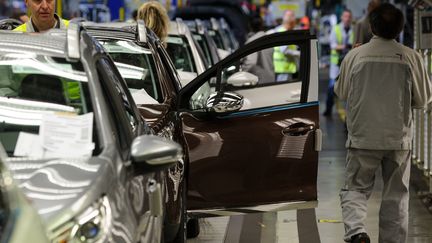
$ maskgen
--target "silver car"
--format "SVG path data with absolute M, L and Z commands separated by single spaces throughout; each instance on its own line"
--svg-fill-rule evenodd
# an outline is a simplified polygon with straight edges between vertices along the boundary
M 20 33 L 0 32 L 0 140 L 6 151 L 1 157 L 12 171 L 14 178 L 25 194 L 29 198 L 46 225 L 48 239 L 53 242 L 160 242 L 162 231 L 164 185 L 161 185 L 165 169 L 175 164 L 182 156 L 181 148 L 177 144 L 152 135 L 140 115 L 123 79 L 111 59 L 104 51 L 103 47 L 72 22 L 67 32 L 60 30 L 53 30 L 39 35 Z
M 194 38 L 189 28 L 180 18 L 175 21 L 171 21 L 167 40 L 167 44 L 166 48 L 168 53 L 173 61 L 176 68 L 179 74 L 182 86 L 186 85 L 198 75 L 202 73 L 207 69 L 208 65 L 204 53 L 199 45 Z

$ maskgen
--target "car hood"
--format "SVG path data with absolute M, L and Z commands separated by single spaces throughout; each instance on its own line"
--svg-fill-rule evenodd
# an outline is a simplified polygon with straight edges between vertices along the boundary
M 88 204 L 98 199 L 104 190 L 101 185 L 107 185 L 107 178 L 112 178 L 107 161 L 94 157 L 92 158 L 36 160 L 11 158 L 7 160 L 9 169 L 12 171 L 14 179 L 27 197 L 32 203 L 38 212 L 47 223 L 52 218 L 56 218 L 68 211 L 73 215 L 73 212 L 66 210 L 79 203 L 82 208 L 74 206 L 74 211 L 81 211 Z

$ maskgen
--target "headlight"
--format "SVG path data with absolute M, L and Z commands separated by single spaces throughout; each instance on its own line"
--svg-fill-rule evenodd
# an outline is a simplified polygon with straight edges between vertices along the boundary
M 105 241 L 110 231 L 111 225 L 111 218 L 112 220 L 111 210 L 108 199 L 105 195 L 104 197 L 85 210 L 85 211 L 73 219 L 54 232 L 54 238 L 51 243 L 79 243 L 83 242 L 90 243 L 97 243 Z

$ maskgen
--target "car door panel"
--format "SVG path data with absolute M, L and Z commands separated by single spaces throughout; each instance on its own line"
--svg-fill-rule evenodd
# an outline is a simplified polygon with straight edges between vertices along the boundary
M 188 142 L 190 160 L 188 209 L 192 210 L 222 207 L 226 208 L 294 201 L 311 201 L 317 199 L 316 190 L 317 152 L 314 147 L 314 130 L 318 125 L 317 106 L 313 103 L 306 107 L 301 105 L 275 111 L 261 110 L 231 118 L 217 118 L 210 120 L 200 119 L 189 113 L 182 113 L 183 124 L 186 138 Z M 305 123 L 315 128 L 302 134 L 292 136 L 282 133 L 285 128 L 297 123 Z
M 317 96 L 311 94 L 309 87 L 319 81 L 315 76 L 310 80 L 311 69 L 317 61 L 311 51 L 314 45 L 314 38 L 305 32 L 275 33 L 254 41 L 243 47 L 194 80 L 180 92 L 179 102 L 183 127 L 189 153 L 188 194 L 188 210 L 195 213 L 199 211 L 209 213 L 209 210 L 233 210 L 244 208 L 252 208 L 257 206 L 290 203 L 317 202 L 317 177 L 318 155 L 316 145 L 320 144 L 319 115 Z M 297 64 L 297 74 L 284 82 L 275 81 L 255 86 L 232 87 L 224 81 L 224 71 L 253 53 L 278 46 L 286 46 L 295 44 L 300 52 Z M 214 77 L 218 79 L 214 91 L 219 92 L 233 92 L 241 97 L 243 102 L 241 109 L 222 113 L 201 106 L 191 105 L 197 92 Z M 309 207 L 317 206 L 313 203 Z

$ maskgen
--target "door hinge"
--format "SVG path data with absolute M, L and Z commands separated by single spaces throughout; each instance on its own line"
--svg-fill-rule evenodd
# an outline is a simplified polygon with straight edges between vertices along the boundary
M 323 137 L 321 129 L 316 129 L 315 132 L 315 150 L 318 152 L 322 151 L 322 135 Z

